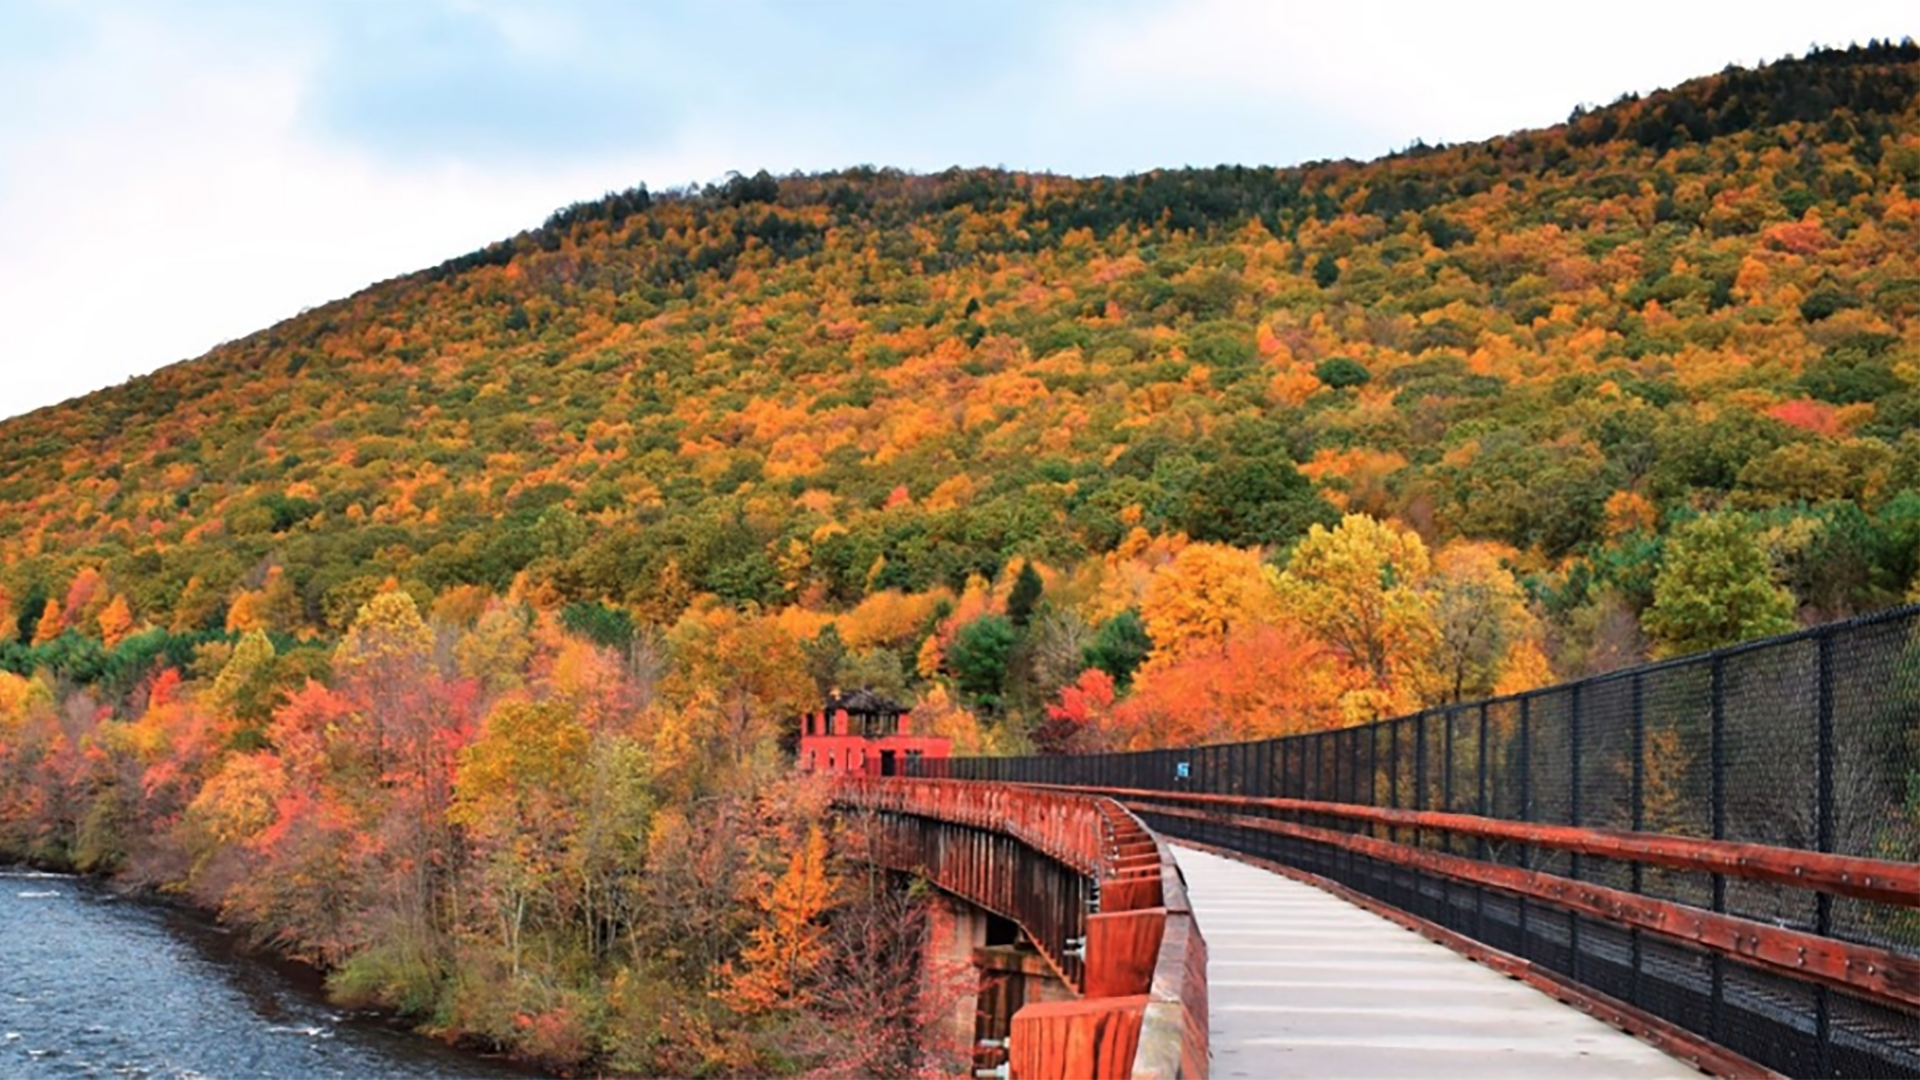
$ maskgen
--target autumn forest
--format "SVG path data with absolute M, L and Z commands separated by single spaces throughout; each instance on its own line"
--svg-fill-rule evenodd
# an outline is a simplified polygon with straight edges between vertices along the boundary
M 859 826 L 829 817 L 820 785 L 791 773 L 795 719 L 835 689 L 863 687 L 914 705 L 914 722 L 968 753 L 1048 753 L 1215 742 L 1343 726 L 1762 636 L 1920 598 L 1920 49 L 1909 41 L 1821 51 L 1575 112 L 1564 125 L 1459 146 L 1415 146 L 1374 162 L 1176 170 L 1095 180 L 975 169 L 921 176 L 875 167 L 612 194 L 558 210 L 539 228 L 337 301 L 122 386 L 0 423 L 0 856 L 88 870 L 187 899 L 328 970 L 333 993 L 556 1068 L 680 1075 L 908 1074 L 932 1066 L 913 1035 L 936 994 L 914 962 L 919 900 L 853 860 Z

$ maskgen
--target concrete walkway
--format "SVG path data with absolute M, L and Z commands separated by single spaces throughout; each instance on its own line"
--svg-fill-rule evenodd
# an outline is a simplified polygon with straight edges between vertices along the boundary
M 1216 1078 L 1356 1077 L 1459 1078 L 1692 1078 L 1703 1075 L 1677 1059 L 1517 982 L 1313 887 L 1229 859 L 1175 846 L 1197 920 L 1208 944 L 1212 1074 Z

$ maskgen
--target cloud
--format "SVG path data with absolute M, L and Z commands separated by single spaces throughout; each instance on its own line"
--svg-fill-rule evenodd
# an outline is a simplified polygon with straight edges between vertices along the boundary
M 1124 111 L 1152 125 L 1181 119 L 1217 141 L 1220 160 L 1288 164 L 1304 159 L 1377 156 L 1421 138 L 1429 142 L 1472 141 L 1561 121 L 1575 105 L 1605 103 L 1628 91 L 1645 92 L 1718 70 L 1730 63 L 1752 64 L 1802 52 L 1811 44 L 1842 44 L 1905 33 L 1912 19 L 1909 2 L 1885 0 L 1823 5 L 1772 2 L 1674 4 L 1663 0 L 1627 0 L 1601 8 L 1490 0 L 1469 4 L 1360 0 L 1337 4 L 1249 3 L 1242 0 L 1199 0 L 1132 10 L 1124 18 L 1097 11 L 1084 13 L 1060 103 L 1088 116 Z M 1248 156 L 1255 131 L 1273 151 Z
M 60 103 L 7 122 L 0 168 L 0 373 L 0 416 L 12 415 L 148 371 L 388 277 L 427 266 L 536 224 L 554 207 L 650 177 L 708 179 L 717 174 L 712 162 L 733 152 L 701 137 L 682 138 L 643 153 L 556 164 L 533 157 L 479 164 L 451 155 L 408 162 L 330 138 L 305 123 L 321 56 L 293 35 L 251 33 L 239 42 L 137 11 L 117 10 L 91 21 L 66 59 L 11 78 L 10 99 Z
M 687 129 L 693 95 L 680 82 L 682 61 L 647 21 L 652 8 L 607 7 L 603 26 L 586 27 L 584 14 L 569 5 L 520 6 L 462 3 L 418 5 L 378 4 L 345 11 L 321 26 L 331 42 L 309 82 L 310 96 L 302 120 L 318 136 L 357 146 L 386 158 L 413 162 L 455 158 L 476 163 L 509 164 L 518 156 L 537 154 L 549 162 L 576 162 L 667 147 Z

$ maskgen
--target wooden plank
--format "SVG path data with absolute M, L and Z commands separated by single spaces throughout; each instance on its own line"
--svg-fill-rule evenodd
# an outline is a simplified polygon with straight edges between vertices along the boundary
M 1101 887 L 1101 911 L 1129 911 L 1160 906 L 1162 887 L 1161 879 L 1156 876 L 1104 881 Z
M 1026 1005 L 1014 1015 L 1009 1048 L 1010 1080 L 1069 1080 L 1076 1077 L 1091 1080 L 1123 1080 L 1131 1075 L 1148 998 L 1145 994 L 1128 997 Z
M 1148 908 L 1117 912 L 1105 912 L 1089 915 L 1087 925 L 1087 965 L 1084 991 L 1089 998 L 1133 996 L 1150 992 L 1167 922 L 1167 913 L 1165 908 Z

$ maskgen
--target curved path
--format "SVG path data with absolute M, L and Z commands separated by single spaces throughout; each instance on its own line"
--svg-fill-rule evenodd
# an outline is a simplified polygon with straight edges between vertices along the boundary
M 1345 1077 L 1470 1078 L 1694 1078 L 1702 1075 L 1687 1064 L 1518 982 L 1307 884 L 1176 844 L 1172 845 L 1185 877 L 1195 917 L 1208 942 L 1212 1077 L 1225 1078 Z

